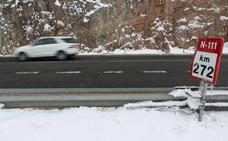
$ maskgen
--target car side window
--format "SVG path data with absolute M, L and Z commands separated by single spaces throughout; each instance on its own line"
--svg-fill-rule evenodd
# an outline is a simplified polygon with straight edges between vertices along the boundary
M 69 43 L 76 43 L 76 40 L 73 38 L 61 38 L 64 42 Z
M 52 44 L 56 44 L 57 43 L 55 39 L 51 38 L 44 38 L 46 39 L 41 39 L 37 41 L 34 45 L 34 46 L 41 45 Z

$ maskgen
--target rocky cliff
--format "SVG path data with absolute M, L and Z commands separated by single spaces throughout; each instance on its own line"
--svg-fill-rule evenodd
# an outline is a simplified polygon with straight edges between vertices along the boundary
M 1 0 L 0 5 L 0 46 L 1 54 L 5 55 L 12 53 L 13 48 L 19 46 L 27 44 L 32 40 L 38 37 L 43 36 L 70 35 L 75 37 L 84 45 L 82 49 L 88 51 L 98 47 L 102 49 L 111 50 L 118 48 L 130 48 L 134 49 L 147 48 L 157 49 L 169 52 L 170 47 L 188 48 L 194 46 L 195 42 L 198 37 L 206 37 L 210 36 L 217 37 L 223 37 L 228 42 L 228 0 Z

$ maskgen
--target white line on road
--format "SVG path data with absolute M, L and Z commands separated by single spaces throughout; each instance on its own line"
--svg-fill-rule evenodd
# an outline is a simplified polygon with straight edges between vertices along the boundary
M 78 74 L 82 72 L 80 71 L 66 71 L 62 72 L 56 72 L 56 74 Z
M 123 71 L 104 71 L 105 74 L 119 74 L 123 73 Z
M 36 71 L 34 72 L 16 72 L 17 75 L 26 74 L 38 74 L 39 72 L 40 71 Z
M 190 70 L 188 70 L 184 72 L 188 73 L 192 73 L 191 72 Z
M 168 72 L 164 70 L 146 70 L 148 71 L 143 71 L 143 73 L 150 74 L 150 73 L 153 74 L 166 74 Z

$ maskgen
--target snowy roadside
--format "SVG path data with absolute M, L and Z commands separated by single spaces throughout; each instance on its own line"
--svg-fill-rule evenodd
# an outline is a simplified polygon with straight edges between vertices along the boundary
M 99 107 L 83 107 L 47 110 L 31 109 L 0 109 L 0 139 L 4 141 L 61 141 L 65 140 L 70 141 L 80 140 L 87 141 L 95 140 L 104 141 L 149 141 L 153 140 L 166 141 L 193 141 L 191 140 L 199 141 L 203 140 L 212 141 L 216 140 L 221 141 L 226 141 L 228 128 L 228 111 L 224 112 L 206 111 L 203 117 L 203 121 L 199 123 L 197 119 L 198 115 L 195 111 L 197 104 L 196 100 L 199 96 L 199 92 L 186 89 L 176 89 L 168 94 L 178 97 L 186 97 L 187 99 L 183 101 L 151 102 L 151 101 L 131 104 L 127 104 L 122 107 L 113 107 L 109 108 Z M 208 91 L 207 95 L 217 95 L 222 94 L 228 96 L 228 91 L 223 91 Z M 179 106 L 184 106 L 187 105 L 191 108 L 179 108 Z M 0 108 L 5 105 L 0 104 Z M 222 106 L 220 103 L 216 106 Z
M 145 101 L 143 102 L 126 104 L 124 107 L 127 108 L 136 108 L 161 107 L 188 107 L 193 110 L 197 110 L 199 107 L 200 101 L 199 103 L 200 93 L 197 89 L 197 91 L 192 91 L 191 89 L 187 89 L 187 88 L 185 89 L 177 89 L 170 92 L 167 94 L 175 97 L 183 97 L 181 98 L 185 100 L 177 101 L 169 101 L 161 102 Z M 206 96 L 209 97 L 216 96 L 220 96 L 227 97 L 221 101 L 219 100 L 217 100 L 217 102 L 209 103 L 207 102 L 205 106 L 222 107 L 228 107 L 228 95 L 228 90 L 207 90 Z M 216 101 L 215 99 L 213 100 Z M 226 101 L 227 101 L 227 102 L 223 102 Z
M 195 51 L 193 48 L 187 49 L 176 48 L 170 47 L 170 52 L 168 53 L 162 52 L 161 50 L 157 50 L 144 48 L 136 50 L 132 49 L 117 49 L 113 51 L 107 51 L 104 47 L 100 46 L 101 47 L 96 48 L 89 52 L 82 51 L 78 54 L 81 55 L 193 55 Z M 227 41 L 224 45 L 223 54 L 228 54 L 228 43 Z
M 59 110 L 58 109 L 50 110 L 24 109 L 0 109 L 0 139 L 3 141 L 71 141 L 79 140 L 88 141 L 94 140 L 105 141 L 149 141 L 153 140 L 166 141 L 199 141 L 203 140 L 212 141 L 216 140 L 221 141 L 227 141 L 228 121 L 228 112 L 205 112 L 203 122 L 199 123 L 197 119 L 197 113 L 189 109 L 169 108 L 156 108 L 158 109 L 151 108 L 129 109 L 123 107 L 117 108 L 96 108 L 80 107 L 78 108 L 71 108 Z

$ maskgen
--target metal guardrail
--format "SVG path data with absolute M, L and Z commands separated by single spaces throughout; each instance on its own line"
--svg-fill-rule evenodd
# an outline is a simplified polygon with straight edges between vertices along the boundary
M 168 95 L 169 92 L 176 89 L 180 89 L 181 87 L 176 87 L 177 88 L 71 88 L 63 89 L 65 88 L 54 89 L 56 88 L 50 89 L 0 89 L 0 103 L 3 103 L 7 109 L 8 108 L 41 107 L 46 108 L 50 107 L 61 108 L 65 107 L 86 106 L 95 106 L 104 107 L 115 106 L 113 107 L 121 106 L 124 104 L 145 101 L 178 101 L 185 100 L 185 97 L 175 97 Z M 212 102 L 228 102 L 228 95 L 220 95 L 218 96 L 213 96 L 207 97 L 207 101 Z M 218 89 L 224 89 L 228 90 L 228 88 L 215 88 Z M 197 87 L 190 87 L 195 89 Z M 188 87 L 182 87 L 183 89 Z
M 2 88 L 4 89 L 0 89 L 0 94 L 19 94 L 24 93 L 22 94 L 33 93 L 39 94 L 50 93 L 71 93 L 144 93 L 151 92 L 149 93 L 160 92 L 168 92 L 176 88 L 26 88 L 28 89 L 21 88 L 23 89 L 17 88 L 12 88 L 8 89 L 6 88 Z
M 104 107 L 109 106 L 121 106 L 124 104 L 132 102 L 149 101 L 149 100 L 156 101 L 179 100 L 182 98 L 176 98 L 169 95 L 168 96 L 168 92 L 172 90 L 172 88 L 69 88 L 65 89 L 61 88 L 59 89 L 0 89 L 0 103 L 6 104 L 4 106 L 9 108 L 16 107 L 58 107 L 81 106 L 100 106 Z

